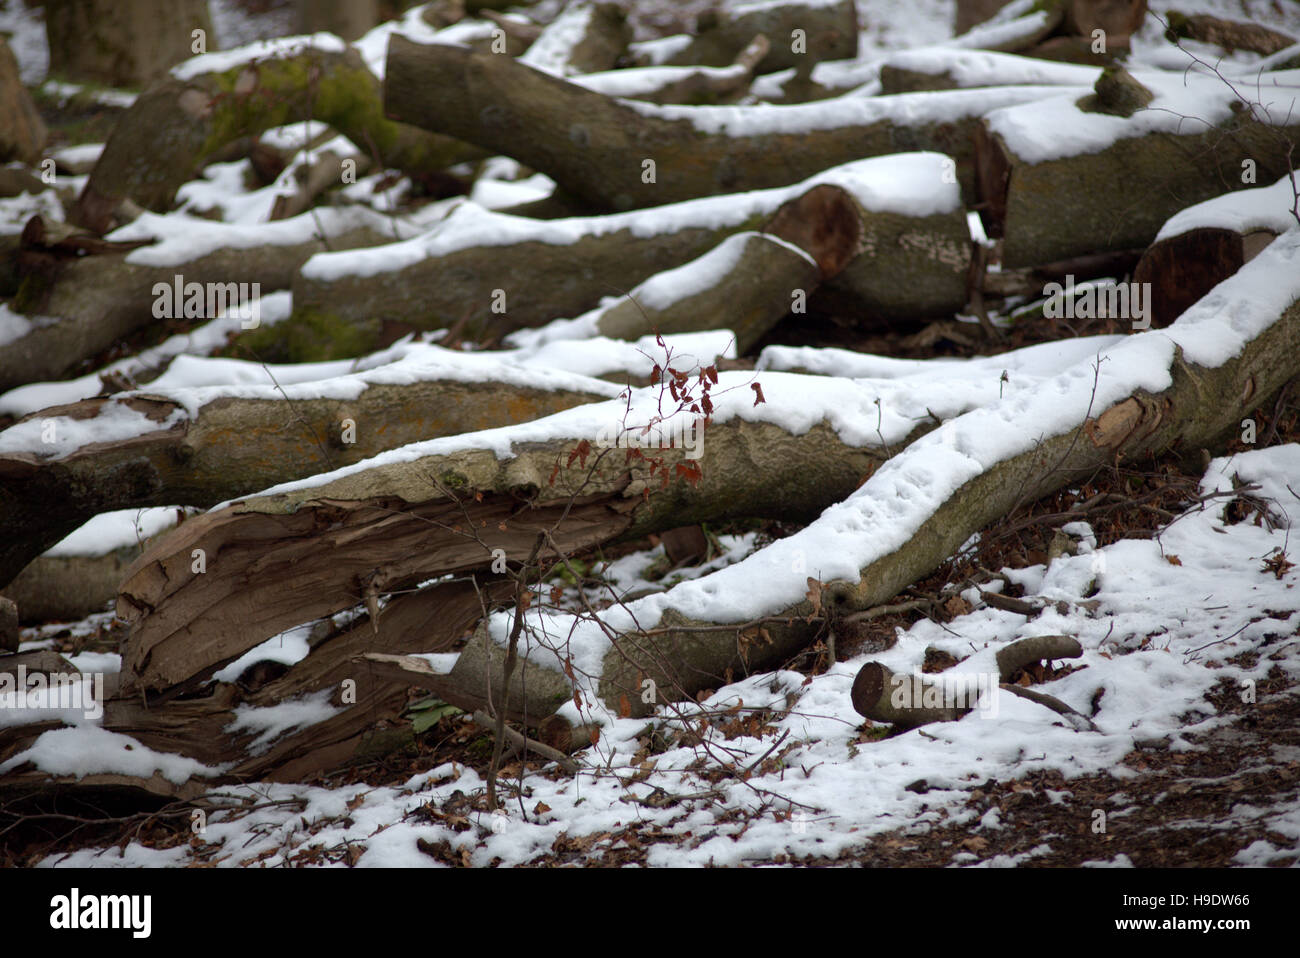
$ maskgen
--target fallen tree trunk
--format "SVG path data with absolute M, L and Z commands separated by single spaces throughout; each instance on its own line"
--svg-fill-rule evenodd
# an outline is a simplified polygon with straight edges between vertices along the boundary
M 664 104 L 709 105 L 733 102 L 748 92 L 757 64 L 766 54 L 770 46 L 768 39 L 759 34 L 737 57 L 734 63 L 725 67 L 678 67 L 664 66 L 615 70 L 574 77 L 571 82 L 606 96 Z
M 472 449 L 377 465 L 322 485 L 245 500 L 189 521 L 144 555 L 126 575 L 118 611 L 133 624 L 123 667 L 134 687 L 152 693 L 168 691 L 195 678 L 191 656 L 199 654 L 214 668 L 279 630 L 356 605 L 368 591 L 383 594 L 435 576 L 489 569 L 496 549 L 512 562 L 526 556 L 539 530 L 552 528 L 562 552 L 573 552 L 622 536 L 675 527 L 698 518 L 740 515 L 805 518 L 855 486 L 868 467 L 885 455 L 878 446 L 849 447 L 824 425 L 797 436 L 775 425 L 735 420 L 710 426 L 700 465 L 704 477 L 694 485 L 679 481 L 662 487 L 642 461 L 625 462 L 624 450 L 612 447 L 596 452 L 590 478 L 561 473 L 553 487 L 547 477 L 584 435 L 566 424 L 574 414 L 562 414 L 538 424 L 574 437 L 517 445 L 514 458 L 501 462 L 487 449 Z M 617 400 L 571 419 L 596 440 L 591 422 L 617 428 L 627 411 Z M 204 573 L 192 572 L 194 549 L 210 557 Z M 680 447 L 661 451 L 670 461 L 687 462 Z M 256 563 L 262 570 L 250 581 L 247 563 Z M 329 543 L 348 544 L 335 553 Z
M 812 255 L 829 279 L 819 290 L 868 320 L 910 319 L 949 314 L 964 305 L 970 241 L 955 182 L 942 182 L 945 159 L 934 155 L 905 154 L 854 163 L 826 171 L 792 187 L 753 192 L 726 199 L 705 199 L 624 214 L 537 222 L 463 206 L 418 240 L 377 248 L 362 254 L 321 254 L 306 263 L 294 285 L 294 307 L 331 313 L 350 322 L 379 316 L 425 328 L 451 327 L 471 307 L 465 333 L 482 342 L 563 316 L 577 316 L 597 306 L 604 295 L 621 294 L 654 275 L 696 259 L 735 232 L 758 229 L 793 243 Z M 727 313 L 698 320 L 703 328 L 730 328 L 731 318 Z M 935 183 L 913 175 L 919 163 L 934 169 Z M 480 245 L 484 235 L 498 237 Z
M 933 150 L 955 158 L 958 177 L 970 194 L 974 131 L 983 113 L 1002 106 L 1033 101 L 1053 92 L 1027 86 L 878 98 L 848 95 L 830 101 L 775 107 L 657 107 L 613 99 L 502 57 L 445 45 L 423 45 L 395 35 L 390 40 L 383 99 L 388 115 L 513 157 L 553 178 L 564 191 L 597 209 L 618 211 L 653 206 L 723 193 L 790 185 L 840 163 L 904 151 Z
M 160 321 L 155 311 L 161 301 L 155 286 L 173 288 L 179 276 L 184 284 L 199 283 L 205 291 L 215 284 L 225 291 L 233 284 L 257 284 L 257 295 L 288 287 L 300 267 L 315 253 L 327 249 L 341 250 L 381 244 L 390 238 L 379 231 L 379 215 L 332 211 L 323 220 L 338 230 L 325 242 L 311 237 L 317 227 L 311 217 L 300 223 L 290 220 L 281 221 L 286 242 L 269 242 L 252 250 L 230 246 L 192 258 L 184 258 L 161 265 L 148 265 L 149 259 L 158 260 L 158 250 L 74 256 L 25 243 L 16 260 L 21 286 L 11 306 L 34 319 L 24 333 L 7 342 L 0 352 L 0 391 L 38 381 L 63 378 L 117 341 Z M 186 318 L 185 303 L 173 303 L 172 318 Z M 189 319 L 214 319 L 203 306 L 200 315 L 189 314 Z
M 451 374 L 411 372 L 412 382 L 387 381 L 383 369 L 300 386 L 229 389 L 166 393 L 125 393 L 43 410 L 0 434 L 0 523 L 8 532 L 0 546 L 0 585 L 11 581 L 29 562 L 94 515 L 121 508 L 180 504 L 206 507 L 280 483 L 351 464 L 408 442 L 524 422 L 584 403 L 608 399 L 618 388 L 581 377 L 501 368 L 496 378 L 480 369 L 477 382 Z M 97 433 L 97 423 L 137 423 L 127 436 L 68 448 L 61 437 Z
M 1297 43 L 1296 38 L 1255 23 L 1228 20 L 1205 14 L 1186 15 L 1171 9 L 1166 15 L 1167 35 L 1170 39 L 1190 39 L 1221 46 L 1230 54 L 1238 50 L 1245 50 L 1267 56 L 1278 52 Z
M 75 621 L 110 608 L 124 573 L 141 552 L 137 547 L 124 547 L 99 556 L 38 556 L 4 587 L 0 595 L 15 602 L 23 622 Z
M 887 95 L 919 92 L 1003 86 L 1018 84 L 1052 86 L 1093 86 L 1100 71 L 1094 67 L 1049 62 L 1026 56 L 978 50 L 969 50 L 939 45 L 933 47 L 902 51 L 889 56 L 880 66 L 881 93 Z
M 1146 109 L 1136 110 L 1104 104 L 1108 71 L 1098 80 L 1099 94 L 1092 103 L 1077 104 L 1068 96 L 1041 105 L 995 110 L 983 121 L 976 139 L 976 167 L 982 199 L 981 213 L 988 236 L 1003 239 L 1003 265 L 1012 269 L 1081 255 L 1150 244 L 1164 222 L 1182 208 L 1247 184 L 1242 182 L 1243 163 L 1253 164 L 1261 178 L 1274 179 L 1290 170 L 1289 154 L 1300 141 L 1300 106 L 1293 91 L 1297 73 L 1266 74 L 1252 92 L 1263 99 L 1263 106 L 1235 111 L 1236 94 L 1222 81 L 1193 74 L 1186 78 L 1195 95 L 1191 101 L 1182 81 L 1147 73 L 1136 77 L 1154 96 Z M 1112 115 L 1102 124 L 1082 106 L 1105 112 L 1127 110 L 1131 115 Z M 1186 118 L 1187 103 L 1195 101 L 1199 117 Z M 1098 132 L 1074 137 L 1081 128 Z M 1070 146 L 1055 146 L 1058 136 Z
M 148 209 L 166 211 L 180 185 L 192 178 L 207 158 L 232 140 L 309 117 L 330 125 L 362 149 L 376 152 L 385 165 L 413 173 L 434 172 L 459 162 L 480 158 L 483 152 L 449 139 L 389 120 L 381 107 L 379 83 L 353 48 L 305 38 L 289 38 L 248 46 L 246 62 L 230 67 L 231 51 L 195 58 L 176 68 L 172 76 L 143 92 L 114 127 L 103 152 L 69 217 L 70 221 L 100 234 L 108 230 L 118 205 L 127 198 Z
M 638 612 L 608 649 L 592 683 L 597 697 L 614 711 L 626 700 L 635 716 L 649 712 L 639 695 L 646 678 L 679 697 L 720 682 L 730 669 L 740 672 L 810 643 L 823 621 L 881 604 L 938 566 L 975 532 L 1007 513 L 1119 458 L 1136 458 L 1177 445 L 1190 449 L 1212 445 L 1238 430 L 1241 420 L 1296 374 L 1300 345 L 1300 286 L 1286 264 L 1300 254 L 1300 230 L 1292 230 L 1233 277 L 1243 297 L 1270 290 L 1247 324 L 1234 333 L 1211 301 L 1187 313 L 1187 345 L 1181 345 L 1179 323 L 1151 337 L 1131 337 L 1111 350 L 1134 350 L 1149 371 L 1152 360 L 1167 368 L 1166 388 L 1146 390 L 1127 379 L 1079 368 L 1068 404 L 1079 418 L 1063 417 L 1059 379 L 1036 388 L 1015 402 L 1014 427 L 995 409 L 979 410 L 948 422 L 914 447 L 928 479 L 943 472 L 932 458 L 939 447 L 950 448 L 951 492 L 927 488 L 927 495 L 940 497 L 916 510 L 908 528 L 899 528 L 898 490 L 910 501 L 917 491 L 908 475 L 911 448 L 879 469 L 851 501 L 838 508 L 854 512 L 824 522 L 849 522 L 855 536 L 834 539 L 847 550 L 862 542 L 860 568 L 855 578 L 828 575 L 813 599 L 806 593 L 802 571 L 783 580 L 782 599 L 769 590 L 767 602 L 748 604 L 746 624 L 686 616 L 667 602 Z M 826 533 L 819 522 L 767 549 L 780 551 L 763 568 L 782 567 L 797 552 L 813 549 L 825 557 Z M 976 465 L 959 449 L 991 429 L 1008 430 L 1005 439 L 1021 451 Z M 1203 348 L 1206 327 L 1215 322 L 1236 351 Z M 744 581 L 744 563 L 714 575 Z M 889 542 L 880 543 L 867 530 L 887 531 Z M 1032 422 L 1035 409 L 1055 424 Z M 562 624 L 550 623 L 549 631 L 566 632 Z

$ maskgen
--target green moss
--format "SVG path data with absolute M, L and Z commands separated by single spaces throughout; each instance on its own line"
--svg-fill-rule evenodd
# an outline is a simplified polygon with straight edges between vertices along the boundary
M 357 143 L 368 146 L 372 142 L 381 154 L 390 150 L 398 135 L 398 126 L 384 117 L 378 84 L 366 69 L 338 63 L 333 58 L 323 69 L 317 70 L 318 57 L 306 54 L 288 58 L 270 58 L 257 62 L 257 89 L 251 93 L 236 93 L 236 83 L 249 67 L 242 65 L 212 77 L 212 82 L 221 96 L 211 119 L 211 133 L 203 148 L 204 155 L 239 137 L 304 119 L 309 105 L 312 117 L 336 129 Z
M 363 356 L 378 348 L 382 324 L 377 320 L 347 321 L 332 313 L 308 308 L 298 311 L 282 322 L 243 333 L 220 354 L 237 358 L 252 358 L 269 363 L 291 363 L 314 362 Z
M 468 487 L 468 480 L 464 475 L 451 471 L 446 471 L 439 476 L 439 481 L 446 487 L 452 489 L 458 489 Z
M 11 310 L 28 315 L 39 314 L 48 302 L 52 286 L 51 278 L 43 273 L 33 272 L 23 277 L 19 283 L 10 303 Z

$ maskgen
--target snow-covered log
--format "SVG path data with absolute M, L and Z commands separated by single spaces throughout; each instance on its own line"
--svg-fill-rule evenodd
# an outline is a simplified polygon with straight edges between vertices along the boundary
M 361 207 L 308 214 L 255 229 L 182 217 L 143 216 L 113 236 L 136 243 L 161 236 L 162 243 L 126 253 L 108 252 L 82 255 L 27 242 L 15 257 L 20 288 L 10 306 L 28 319 L 9 333 L 0 351 L 0 390 L 66 375 L 116 342 L 165 319 L 212 320 L 229 305 L 254 309 L 260 296 L 288 287 L 299 268 L 315 253 L 327 249 L 344 250 L 384 243 L 392 234 L 383 217 Z M 317 228 L 324 226 L 327 243 L 316 237 Z
M 1211 447 L 1237 431 L 1241 420 L 1300 371 L 1300 227 L 1285 234 L 1166 330 L 1126 338 L 1095 359 L 1008 399 L 948 421 L 889 460 L 855 492 L 802 531 L 723 571 L 601 614 L 600 627 L 559 616 L 541 617 L 530 626 L 535 666 L 561 672 L 565 648 L 574 648 L 573 668 L 593 677 L 587 688 L 613 710 L 625 699 L 635 715 L 649 711 L 640 694 L 648 678 L 663 695 L 690 695 L 721 680 L 729 668 L 738 674 L 806 645 L 824 624 L 887 601 L 950 556 L 975 532 L 1022 504 L 1039 498 L 1107 464 L 1169 449 Z M 503 641 L 502 622 L 493 620 L 491 632 L 498 654 Z M 566 637 L 561 648 L 544 636 Z M 756 582 L 762 582 L 762 599 L 754 599 Z M 562 708 L 574 725 L 583 718 Z
M 1102 83 L 1117 74 L 1107 70 L 1098 81 L 1098 95 L 1080 102 L 1073 93 L 990 112 L 978 131 L 976 165 L 986 233 L 1003 239 L 1003 264 L 1012 268 L 1151 243 L 1165 221 L 1185 207 L 1255 182 L 1245 171 L 1268 183 L 1289 170 L 1288 154 L 1300 141 L 1300 71 L 1266 73 L 1249 83 L 1248 95 L 1257 102 L 1245 108 L 1238 106 L 1237 92 L 1224 80 L 1199 74 L 1177 75 L 1142 72 L 1133 76 L 1153 97 L 1144 109 L 1131 104 L 1108 107 L 1106 92 L 1128 87 Z
M 582 0 L 569 6 L 545 28 L 518 60 L 540 70 L 558 76 L 596 73 L 613 69 L 632 37 L 624 9 L 617 4 L 603 0 Z
M 242 363 L 246 385 L 122 393 L 42 410 L 0 433 L 0 521 L 8 533 L 0 544 L 0 583 L 7 583 L 33 559 L 94 515 L 121 508 L 183 504 L 205 507 L 280 483 L 347 465 L 410 442 L 524 422 L 584 403 L 604 400 L 617 393 L 619 387 L 587 377 L 503 362 L 489 356 L 466 357 L 429 348 L 430 357 L 419 351 L 408 359 L 346 376 L 347 362 L 319 364 L 327 378 L 302 382 L 303 369 Z
M 389 116 L 511 156 L 553 178 L 565 192 L 599 210 L 629 210 L 718 194 L 790 185 L 836 164 L 908 150 L 934 150 L 954 157 L 962 183 L 968 184 L 977 119 L 992 109 L 1038 100 L 1057 91 L 1030 85 L 876 98 L 850 94 L 809 104 L 752 107 L 658 106 L 615 99 L 528 67 L 511 59 L 447 45 L 419 44 L 395 34 L 390 41 L 383 101 Z
M 319 254 L 305 264 L 294 284 L 294 307 L 321 310 L 352 322 L 380 316 L 429 329 L 464 322 L 468 335 L 482 341 L 596 308 L 604 296 L 622 295 L 655 274 L 682 266 L 707 252 L 732 233 L 758 229 L 797 245 L 815 259 L 826 278 L 818 292 L 872 320 L 913 319 L 949 314 L 965 304 L 970 237 L 950 159 L 934 154 L 901 154 L 851 163 L 818 174 L 795 186 L 697 200 L 620 214 L 541 221 L 493 213 L 467 203 L 422 236 L 365 251 Z M 699 328 L 733 328 L 729 309 L 716 316 L 699 316 Z
M 1026 85 L 1091 87 L 1101 71 L 1095 67 L 1046 61 L 1027 56 L 938 45 L 931 47 L 901 51 L 886 58 L 880 65 L 881 92 L 886 95 L 930 91 L 991 87 L 1022 84 Z
M 767 38 L 759 35 L 737 56 L 735 62 L 724 67 L 680 66 L 656 66 L 615 70 L 572 77 L 575 84 L 607 96 L 665 104 L 708 105 L 732 102 L 748 92 L 756 66 L 770 48 Z
M 560 320 L 534 332 L 520 331 L 513 341 L 538 343 L 586 338 L 592 335 L 631 340 L 657 333 L 677 333 L 704 329 L 724 321 L 735 335 L 736 351 L 742 354 L 794 308 L 800 312 L 823 278 L 816 259 L 799 247 L 769 234 L 750 231 L 731 235 L 706 254 L 681 267 L 656 275 L 627 294 L 574 320 Z M 841 248 L 852 249 L 858 238 L 856 231 Z M 839 199 L 848 195 L 826 186 Z
M 755 2 L 731 4 L 725 10 L 709 12 L 701 17 L 694 34 L 663 62 L 669 65 L 701 64 L 708 66 L 721 66 L 733 61 L 738 53 L 758 35 L 766 36 L 772 45 L 758 68 L 761 73 L 788 69 L 809 69 L 817 62 L 855 58 L 858 48 L 858 15 L 854 0 L 786 0 L 779 2 L 759 0 Z

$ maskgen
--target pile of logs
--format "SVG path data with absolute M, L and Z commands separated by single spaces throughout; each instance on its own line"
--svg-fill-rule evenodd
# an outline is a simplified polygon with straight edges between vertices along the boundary
M 699 460 L 674 447 L 644 457 L 597 453 L 600 429 L 628 409 L 621 388 L 667 386 L 634 362 L 595 374 L 527 364 L 545 344 L 591 336 L 629 342 L 727 328 L 742 360 L 816 312 L 848 318 L 861 329 L 912 328 L 1042 294 L 1046 283 L 1128 274 L 1152 287 L 1152 326 L 1169 327 L 1219 284 L 1293 270 L 1300 215 L 1288 215 L 1300 111 L 1286 109 L 1297 74 L 1264 73 L 1248 85 L 1260 102 L 1244 104 L 1221 76 L 1129 72 L 1112 63 L 1147 16 L 1145 1 L 958 4 L 964 30 L 951 44 L 888 59 L 853 88 L 841 86 L 858 54 L 855 0 L 793 1 L 707 17 L 692 37 L 636 43 L 620 8 L 579 3 L 550 26 L 492 14 L 456 24 L 458 44 L 390 36 L 381 79 L 358 47 L 316 36 L 246 57 L 195 57 L 149 88 L 124 112 L 62 224 L 37 215 L 4 251 L 0 291 L 18 321 L 0 353 L 0 503 L 0 586 L 34 574 L 39 556 L 91 517 L 110 510 L 181 505 L 210 509 L 147 545 L 112 584 L 126 629 L 121 671 L 106 683 L 102 727 L 219 770 L 206 777 L 55 776 L 20 757 L 59 720 L 0 728 L 0 789 L 14 795 L 55 785 L 133 789 L 186 799 L 221 781 L 302 781 L 410 740 L 400 717 L 413 688 L 514 723 L 563 753 L 587 743 L 589 730 L 566 709 L 582 691 L 616 714 L 650 715 L 646 679 L 678 699 L 785 660 L 845 619 L 888 601 L 1017 504 L 1058 490 L 1091 468 L 1172 447 L 1211 448 L 1300 371 L 1300 300 L 1272 303 L 1227 361 L 1168 351 L 1165 388 L 1100 392 L 1065 428 L 1035 419 L 1051 403 L 1028 404 L 1017 429 L 1037 444 L 993 463 L 954 456 L 952 487 L 897 545 L 753 621 L 689 618 L 669 604 L 623 628 L 578 681 L 569 662 L 532 649 L 516 668 L 503 640 L 521 577 L 607 544 L 709 521 L 754 517 L 806 523 L 855 494 L 881 497 L 927 433 L 992 429 L 978 408 L 918 422 L 907 434 L 842 433 L 825 420 L 791 424 L 814 373 L 763 373 L 760 385 L 711 352 L 692 374 L 745 401 L 720 400 Z M 151 386 L 106 370 L 81 400 L 40 406 L 37 383 L 91 372 L 116 342 L 161 343 L 155 287 L 179 274 L 198 284 L 258 283 L 262 294 L 291 290 L 294 314 L 259 335 L 325 321 L 363 357 L 412 332 L 446 329 L 487 351 L 468 376 L 455 351 L 389 376 L 380 362 L 274 385 Z M 286 165 L 257 135 L 310 115 L 356 145 L 357 155 L 329 154 L 256 230 L 214 223 L 198 245 L 163 227 L 180 189 L 210 163 L 246 156 L 272 183 Z M 503 155 L 555 182 L 547 198 L 493 212 L 468 202 L 421 226 L 329 200 L 349 163 L 464 192 L 478 163 Z M 309 653 L 293 666 L 225 682 L 213 676 L 270 638 L 310 623 Z M 329 715 L 262 746 L 241 715 L 296 699 L 319 702 Z M 1169 21 L 1173 34 L 1277 54 L 1289 41 L 1192 16 Z M 937 716 L 891 712 L 881 669 L 860 675 L 853 702 L 865 716 L 907 727 Z M 47 652 L 0 656 L 0 672 L 75 672 L 68 661 Z M 1158 123 L 1146 105 L 1176 103 L 1185 84 L 1205 111 L 1193 123 Z M 0 149 L 34 166 L 39 117 Z M 1242 189 L 1258 195 L 1262 219 L 1232 215 Z M 1080 124 L 1109 130 L 1104 149 L 1071 135 Z M 0 103 L 17 94 L 0 41 Z M 870 406 L 870 384 L 844 381 L 846 400 Z M 0 652 L 17 614 L 0 599 Z M 1023 660 L 1073 655 L 1067 640 Z M 447 672 L 421 656 L 460 651 Z M 971 210 L 995 244 L 970 239 Z M 429 4 L 425 22 L 446 27 L 444 5 Z M 50 443 L 47 432 L 94 440 Z

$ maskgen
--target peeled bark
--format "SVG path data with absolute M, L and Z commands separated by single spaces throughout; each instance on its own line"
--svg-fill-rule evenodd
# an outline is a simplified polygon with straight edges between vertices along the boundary
M 136 413 L 157 426 L 132 438 L 89 445 L 60 456 L 33 440 L 26 449 L 9 447 L 0 456 L 0 524 L 10 533 L 0 540 L 0 585 L 13 579 L 28 563 L 94 515 L 121 508 L 180 504 L 204 507 L 280 483 L 351 464 L 406 443 L 526 421 L 583 403 L 607 399 L 608 393 L 526 388 L 490 381 L 474 383 L 434 378 L 402 385 L 378 383 L 365 387 L 355 399 L 306 399 L 222 397 L 208 400 L 191 415 L 185 409 L 186 397 L 129 393 L 44 410 L 25 420 L 31 424 L 52 422 L 57 435 L 61 418 L 88 424 Z M 341 426 L 348 419 L 354 426 L 347 442 Z
M 383 100 L 389 116 L 511 156 L 553 178 L 561 189 L 598 210 L 628 210 L 730 192 L 790 185 L 830 167 L 861 158 L 915 150 L 934 150 L 954 157 L 960 182 L 971 185 L 972 137 L 980 115 L 995 106 L 1037 100 L 1044 92 L 1028 87 L 877 98 L 846 96 L 834 101 L 843 109 L 829 110 L 827 101 L 806 105 L 725 108 L 725 115 L 703 107 L 659 108 L 629 104 L 532 69 L 508 58 L 445 45 L 417 44 L 395 34 L 390 41 Z
M 363 149 L 376 151 L 384 164 L 412 173 L 435 172 L 455 163 L 480 158 L 482 153 L 457 142 L 388 120 L 383 113 L 378 82 L 355 51 L 307 47 L 291 55 L 269 56 L 244 65 L 195 74 L 184 80 L 172 76 L 145 90 L 115 126 L 87 184 L 69 216 L 71 221 L 98 233 L 106 232 L 120 203 L 127 198 L 146 208 L 161 212 L 169 208 L 180 185 L 189 180 L 218 149 L 236 139 L 310 117 L 333 127 Z

